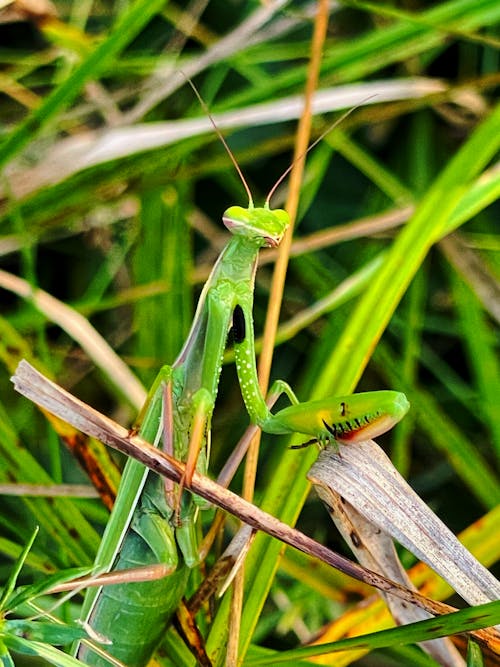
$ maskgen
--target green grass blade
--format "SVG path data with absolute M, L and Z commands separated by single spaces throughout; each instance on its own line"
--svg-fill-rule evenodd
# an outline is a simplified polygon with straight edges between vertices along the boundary
M 407 392 L 415 415 L 418 428 L 423 430 L 431 443 L 445 454 L 458 474 L 487 509 L 493 509 L 500 501 L 500 484 L 495 474 L 473 442 L 470 441 L 445 413 L 437 400 L 428 392 L 420 388 L 416 389 L 406 384 L 404 379 L 399 374 L 385 343 L 380 343 L 374 354 L 374 359 L 378 362 L 391 386 L 397 386 Z
M 19 574 L 25 562 L 27 556 L 31 549 L 39 531 L 39 527 L 36 527 L 31 536 L 13 567 L 9 578 L 3 590 L 0 600 L 0 611 L 4 609 L 16 585 Z
M 165 4 L 165 0 L 136 0 L 118 19 L 111 34 L 89 54 L 85 60 L 76 67 L 70 76 L 53 90 L 40 106 L 24 119 L 21 123 L 9 136 L 0 148 L 0 167 L 2 167 L 50 122 L 56 114 L 68 107 L 74 100 L 80 92 L 83 85 L 91 79 L 98 78 L 119 54 L 134 38 L 146 24 Z
M 467 348 L 470 369 L 475 381 L 476 395 L 476 409 L 491 433 L 491 443 L 496 451 L 497 460 L 500 460 L 500 424 L 498 418 L 498 398 L 500 394 L 500 370 L 495 342 L 495 332 L 476 297 L 460 277 L 451 273 L 452 287 L 459 318 L 459 322 Z
M 83 663 L 75 658 L 64 653 L 60 650 L 45 643 L 37 641 L 28 640 L 10 635 L 3 638 L 7 647 L 14 651 L 23 655 L 32 656 L 36 656 L 45 660 L 49 663 L 58 667 L 82 667 Z
M 384 265 L 352 314 L 336 349 L 322 375 L 328 379 L 326 388 L 322 387 L 324 394 L 331 393 L 332 387 L 337 394 L 347 393 L 353 389 L 369 358 L 371 351 L 387 325 L 397 305 L 428 251 L 444 232 L 456 206 L 468 188 L 468 183 L 480 170 L 484 168 L 500 147 L 500 104 L 479 127 L 446 167 L 422 199 L 414 215 L 393 245 Z
M 455 612 L 447 615 L 418 622 L 396 628 L 342 640 L 333 643 L 316 646 L 305 647 L 272 655 L 272 659 L 256 660 L 246 660 L 243 664 L 247 667 L 257 667 L 257 665 L 268 665 L 279 664 L 336 651 L 359 649 L 366 650 L 419 642 L 496 625 L 500 620 L 500 602 L 497 601 Z

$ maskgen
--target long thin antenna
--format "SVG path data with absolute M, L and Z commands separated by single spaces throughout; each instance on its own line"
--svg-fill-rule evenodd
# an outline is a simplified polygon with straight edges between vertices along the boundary
M 252 195 L 243 173 L 225 139 L 218 127 L 206 103 L 201 96 L 193 82 L 182 72 L 181 72 L 194 92 L 199 102 L 209 119 L 218 137 L 222 143 L 235 168 L 246 191 L 249 201 L 249 208 L 253 208 L 254 206 Z
M 337 126 L 341 123 L 352 113 L 357 109 L 365 104 L 369 100 L 377 95 L 371 95 L 363 100 L 353 107 L 345 112 L 329 127 L 300 155 L 294 160 L 279 178 L 269 192 L 265 201 L 265 206 L 269 208 L 270 201 L 278 187 L 288 175 L 297 162 L 305 158 L 308 153 L 328 134 Z

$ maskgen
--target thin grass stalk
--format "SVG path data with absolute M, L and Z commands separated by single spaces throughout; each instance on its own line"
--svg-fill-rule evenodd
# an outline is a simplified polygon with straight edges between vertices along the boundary
M 292 239 L 294 223 L 297 215 L 300 188 L 304 169 L 304 157 L 310 138 L 312 115 L 312 99 L 318 83 L 322 50 L 328 24 L 328 1 L 320 0 L 315 22 L 311 50 L 311 55 L 305 92 L 304 107 L 298 126 L 293 165 L 290 178 L 290 187 L 286 207 L 290 217 L 290 226 L 280 246 L 277 262 L 274 270 L 268 309 L 264 331 L 264 345 L 259 361 L 259 379 L 262 392 L 267 393 L 273 353 Z M 260 436 L 259 431 L 252 442 L 246 458 L 243 488 L 243 497 L 252 501 L 257 467 Z M 244 598 L 243 594 L 244 580 L 244 567 L 242 567 L 235 580 L 231 603 L 231 618 L 240 619 Z M 235 665 L 238 658 L 238 648 L 240 644 L 239 623 L 237 633 L 233 625 L 229 633 L 226 663 L 228 667 Z
M 280 246 L 273 276 L 263 338 L 263 348 L 259 359 L 258 370 L 260 387 L 264 395 L 267 393 L 276 336 L 295 222 L 297 214 L 306 153 L 310 140 L 312 120 L 312 100 L 318 84 L 323 48 L 328 27 L 329 5 L 328 0 L 319 0 L 311 46 L 311 56 L 309 64 L 304 97 L 304 107 L 299 120 L 294 151 L 293 164 L 290 176 L 290 187 L 285 207 L 290 217 L 290 225 Z M 258 431 L 250 446 L 246 457 L 242 497 L 251 501 L 253 496 L 257 467 L 260 438 Z M 238 646 L 241 646 L 243 656 L 251 638 L 247 634 L 241 643 L 238 622 L 238 632 L 230 629 L 228 641 L 228 654 L 226 665 L 230 667 L 235 664 L 238 657 Z M 231 618 L 240 618 L 244 599 L 243 593 L 244 581 L 244 566 L 235 580 L 231 609 Z

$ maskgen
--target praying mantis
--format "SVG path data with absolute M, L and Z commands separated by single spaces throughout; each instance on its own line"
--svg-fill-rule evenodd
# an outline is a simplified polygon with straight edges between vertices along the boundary
M 387 431 L 404 416 L 410 406 L 403 393 L 392 391 L 370 392 L 301 403 L 287 383 L 277 380 L 271 390 L 271 394 L 286 394 L 291 404 L 273 415 L 259 387 L 256 367 L 252 311 L 255 274 L 260 249 L 279 245 L 289 225 L 289 216 L 285 210 L 271 208 L 270 200 L 276 186 L 269 193 L 263 207 L 254 207 L 251 193 L 232 154 L 216 128 L 244 184 L 249 200 L 248 207 L 232 206 L 223 213 L 223 222 L 233 236 L 218 258 L 201 293 L 190 332 L 180 353 L 172 365 L 163 367 L 154 383 L 139 419 L 139 435 L 156 446 L 162 441 L 166 452 L 186 463 L 185 483 L 187 487 L 194 470 L 206 474 L 210 445 L 211 422 L 228 333 L 232 332 L 235 361 L 242 396 L 251 422 L 270 434 L 303 434 L 323 445 L 338 442 L 348 443 L 369 439 Z M 88 592 L 83 607 L 85 621 L 95 634 L 106 638 L 105 651 L 130 667 L 142 667 L 146 664 L 160 641 L 165 628 L 184 593 L 190 569 L 198 564 L 195 529 L 199 503 L 189 492 L 164 481 L 131 459 L 126 465 L 117 499 L 96 558 L 95 567 L 100 571 L 119 570 L 152 563 L 163 563 L 168 574 L 159 580 L 112 585 Z M 77 656 L 87 665 L 109 665 L 108 659 L 82 643 Z

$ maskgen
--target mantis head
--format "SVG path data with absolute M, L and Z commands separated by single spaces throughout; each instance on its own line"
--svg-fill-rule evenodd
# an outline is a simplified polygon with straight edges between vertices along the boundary
M 245 208 L 238 206 L 232 206 L 225 211 L 223 215 L 223 222 L 230 232 L 256 242 L 262 247 L 277 247 L 280 243 L 290 223 L 289 215 L 285 210 L 279 209 L 271 210 L 268 206 L 262 207 L 253 207 Z

